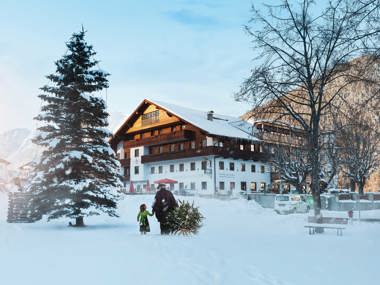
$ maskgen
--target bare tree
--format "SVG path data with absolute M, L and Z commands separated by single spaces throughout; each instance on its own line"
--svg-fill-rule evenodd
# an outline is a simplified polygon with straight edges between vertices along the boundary
M 359 193 L 363 194 L 366 181 L 372 173 L 374 171 L 380 166 L 380 137 L 379 122 L 375 114 L 363 106 L 358 106 L 356 109 L 352 108 L 340 121 L 342 126 L 338 134 L 338 138 L 342 151 L 343 172 L 357 185 Z
M 283 0 L 280 5 L 274 6 L 265 5 L 268 13 L 264 14 L 253 8 L 254 15 L 246 29 L 252 39 L 256 56 L 254 60 L 255 65 L 249 78 L 244 81 L 240 90 L 236 95 L 236 100 L 250 102 L 253 106 L 252 116 L 262 116 L 263 113 L 279 120 L 286 120 L 303 129 L 307 137 L 306 146 L 311 167 L 311 185 L 314 201 L 314 213 L 319 219 L 321 206 L 319 181 L 321 169 L 321 148 L 323 143 L 321 126 L 331 104 L 339 98 L 343 98 L 345 87 L 355 82 L 369 80 L 365 71 L 367 67 L 372 65 L 372 61 L 377 59 L 379 30 L 378 25 L 379 2 L 374 0 L 331 0 L 320 13 L 316 13 L 317 9 L 312 9 L 314 1 L 306 0 L 292 4 L 287 0 Z
M 341 168 L 342 162 L 341 153 L 341 149 L 337 141 L 337 125 L 332 123 L 328 132 L 322 132 L 321 157 L 321 163 L 320 182 L 319 184 L 321 188 L 322 184 L 325 188 L 332 185 L 331 184 L 334 178 L 336 178 Z
M 291 185 L 295 187 L 298 193 L 303 193 L 306 188 L 306 180 L 311 170 L 311 166 L 309 162 L 307 157 L 307 153 L 302 149 L 298 147 L 289 147 L 282 145 L 278 145 L 274 151 L 272 162 L 273 166 L 275 166 L 276 170 L 280 175 L 282 181 Z

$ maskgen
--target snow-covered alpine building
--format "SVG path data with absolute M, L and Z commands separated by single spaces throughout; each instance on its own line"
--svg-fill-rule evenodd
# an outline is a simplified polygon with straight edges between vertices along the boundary
M 200 195 L 209 195 L 218 194 L 222 195 L 235 194 L 244 191 L 263 191 L 269 188 L 271 170 L 268 162 L 268 154 L 264 152 L 260 140 L 255 137 L 252 125 L 238 118 L 218 115 L 211 111 L 207 112 L 195 110 L 171 104 L 145 99 L 136 109 L 116 130 L 110 142 L 118 157 L 121 162 L 127 191 L 131 190 L 138 192 L 154 191 L 157 185 L 155 182 L 162 179 L 170 179 L 174 183 L 167 183 L 172 191 L 192 193 Z

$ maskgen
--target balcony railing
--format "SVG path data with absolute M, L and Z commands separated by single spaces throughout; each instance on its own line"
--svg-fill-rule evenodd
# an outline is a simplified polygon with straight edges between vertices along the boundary
M 212 146 L 199 149 L 193 149 L 175 152 L 164 153 L 158 154 L 154 154 L 142 156 L 142 163 L 146 163 L 167 160 L 171 160 L 192 157 L 213 155 L 226 158 L 230 158 L 247 160 L 260 161 L 268 161 L 271 155 L 268 153 L 253 152 L 248 150 L 243 150 L 231 149 L 220 147 L 216 147 Z
M 122 167 L 130 166 L 130 159 L 128 158 L 124 159 L 121 159 L 119 160 Z
M 189 140 L 193 140 L 195 136 L 193 132 L 188 130 L 180 130 L 182 131 L 178 131 L 166 134 L 162 134 L 158 135 L 131 141 L 126 141 L 125 144 L 126 147 L 133 147 L 142 145 L 146 146 L 161 145 L 159 144 L 171 143 Z

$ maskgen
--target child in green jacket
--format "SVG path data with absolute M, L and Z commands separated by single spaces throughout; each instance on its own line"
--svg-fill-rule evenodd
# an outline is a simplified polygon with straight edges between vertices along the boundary
M 150 228 L 148 219 L 148 215 L 151 216 L 153 216 L 153 214 L 146 210 L 146 206 L 147 205 L 143 204 L 141 205 L 140 206 L 140 212 L 138 213 L 137 220 L 139 222 L 140 228 L 140 232 L 141 234 L 145 234 L 148 232 L 150 232 Z

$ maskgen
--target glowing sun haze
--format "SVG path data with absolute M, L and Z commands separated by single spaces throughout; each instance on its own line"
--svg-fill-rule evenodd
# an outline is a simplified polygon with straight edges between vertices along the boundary
M 54 62 L 66 52 L 65 43 L 73 32 L 77 32 L 83 24 L 87 32 L 87 41 L 94 45 L 101 68 L 111 73 L 108 94 L 109 113 L 120 112 L 127 114 L 145 97 L 205 110 L 212 109 L 218 112 L 233 115 L 240 115 L 247 110 L 248 106 L 234 102 L 233 93 L 237 91 L 242 80 L 249 72 L 251 59 L 254 55 L 250 49 L 249 39 L 241 27 L 248 22 L 250 16 L 251 0 L 230 1 L 226 0 L 206 0 L 202 1 L 178 0 L 150 1 L 92 1 L 86 0 L 50 1 L 46 0 L 26 1 L 5 1 L 0 5 L 0 132 L 17 127 L 35 128 L 36 123 L 32 118 L 37 115 L 41 104 L 37 96 L 40 92 L 39 88 L 48 82 L 45 76 L 55 71 Z

